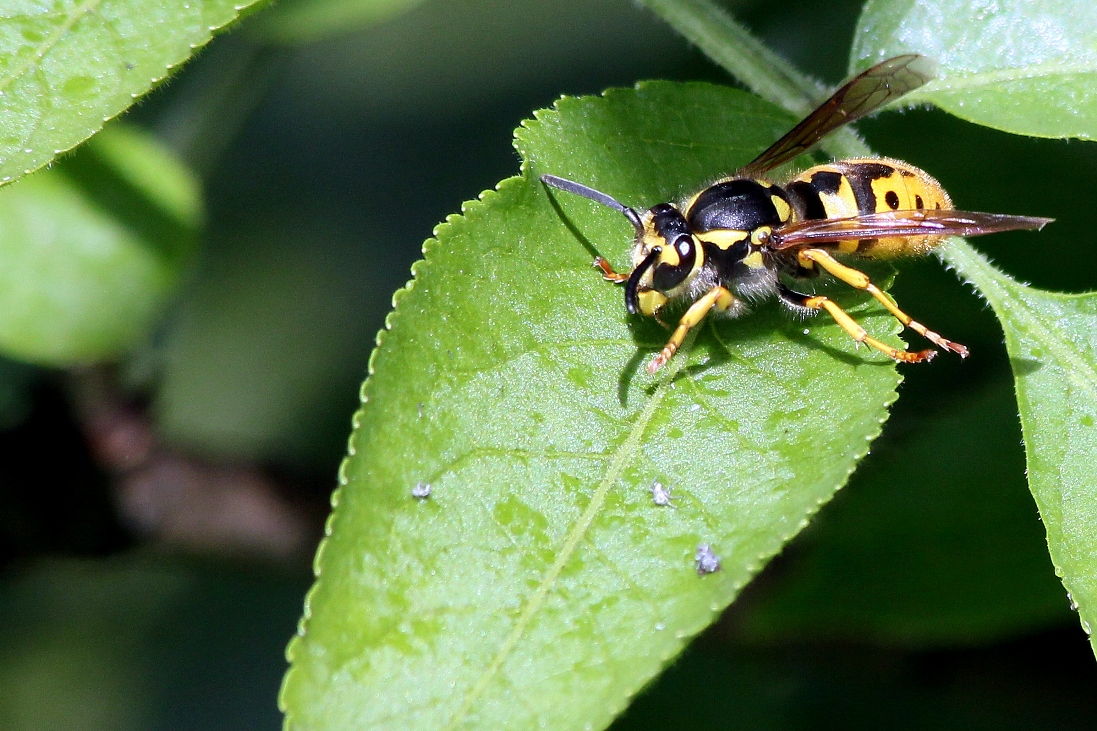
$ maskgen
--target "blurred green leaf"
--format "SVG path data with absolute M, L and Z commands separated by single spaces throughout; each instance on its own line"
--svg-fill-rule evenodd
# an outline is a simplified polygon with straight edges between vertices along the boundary
M 7 0 L 0 17 L 0 184 L 37 169 L 92 135 L 108 120 L 125 110 L 209 40 L 213 32 L 236 19 L 240 10 L 253 3 L 246 0 L 176 0 L 166 3 L 155 0 L 65 0 L 45 4 L 34 0 Z
M 387 20 L 421 3 L 424 0 L 283 0 L 270 6 L 248 29 L 267 42 L 283 44 L 297 44 L 315 41 L 327 36 L 354 32 Z
M 88 141 L 88 151 L 103 161 L 108 169 L 118 177 L 123 185 L 111 186 L 132 188 L 135 193 L 183 227 L 195 229 L 202 225 L 204 216 L 203 196 L 200 183 L 187 167 L 165 146 L 159 143 L 156 138 L 131 125 L 116 124 Z
M 842 484 L 879 430 L 898 381 L 893 362 L 856 348 L 842 330 L 824 319 L 796 323 L 771 302 L 750 317 L 709 328 L 655 380 L 641 368 L 668 335 L 659 325 L 626 317 L 619 292 L 589 267 L 595 246 L 620 266 L 626 264 L 632 229 L 619 214 L 572 195 L 548 195 L 534 175 L 549 172 L 589 183 L 634 205 L 649 205 L 688 191 L 748 160 L 793 123 L 790 117 L 742 91 L 701 84 L 652 83 L 595 98 L 565 99 L 517 132 L 528 176 L 505 181 L 437 229 L 374 354 L 326 540 L 317 556 L 318 581 L 311 592 L 281 697 L 289 728 L 600 728 L 734 598 L 742 586 Z M 856 293 L 842 291 L 838 296 L 878 335 L 894 342 L 895 322 Z M 704 542 L 722 559 L 722 572 L 699 578 L 693 556 Z M 672 489 L 674 507 L 654 506 L 650 489 L 657 480 Z M 430 499 L 416 500 L 411 490 L 429 484 Z
M 952 245 L 943 251 L 943 258 L 983 293 L 1003 324 L 1014 373 L 1026 449 L 1029 483 L 1046 528 L 1051 558 L 1093 645 L 1092 628 L 1097 619 L 1097 468 L 1097 444 L 1097 294 L 1069 295 L 1042 291 L 1022 285 L 991 266 L 984 257 L 969 248 Z
M 823 515 L 783 554 L 780 565 L 772 566 L 737 607 L 735 624 L 749 641 L 872 641 L 918 647 L 994 642 L 1071 621 L 1061 587 L 1052 572 L 1039 520 L 1024 478 L 1024 458 L 1011 378 L 1005 374 L 984 387 L 939 391 L 935 403 L 911 397 L 908 381 L 885 431 L 850 482 Z
M 244 218 L 230 234 L 222 228 L 208 243 L 163 341 L 163 365 L 155 399 L 158 433 L 171 443 L 213 458 L 317 465 L 326 475 L 345 452 L 348 418 L 357 405 L 356 397 L 376 330 L 391 305 L 392 292 L 406 280 L 406 267 L 396 271 L 387 253 L 387 231 L 370 232 L 369 246 L 363 246 L 361 230 L 342 230 L 335 221 L 287 215 L 283 210 L 274 218 Z
M 132 129 L 112 125 L 81 151 L 52 168 L 0 191 L 0 253 L 5 265 L 0 271 L 0 349 L 19 359 L 50 365 L 68 365 L 115 358 L 134 346 L 146 333 L 166 301 L 196 245 L 201 211 L 197 181 L 149 136 Z
M 851 53 L 851 71 L 861 70 L 883 59 L 903 53 L 918 52 L 933 58 L 940 66 L 937 79 L 905 98 L 910 103 L 929 102 L 969 121 L 1024 135 L 1097 139 L 1097 5 L 1087 0 L 959 0 L 943 4 L 934 0 L 868 0 L 860 20 Z
M 232 564 L 130 551 L 103 559 L 50 559 L 8 567 L 0 582 L 0 724 L 7 731 L 156 731 L 172 729 L 276 729 L 279 715 L 270 701 L 283 668 L 279 644 L 292 627 L 304 578 L 261 565 Z

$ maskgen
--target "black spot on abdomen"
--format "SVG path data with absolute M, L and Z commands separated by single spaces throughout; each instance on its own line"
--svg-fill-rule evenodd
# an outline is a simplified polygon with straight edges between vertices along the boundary
M 888 190 L 885 195 L 885 201 L 892 210 L 898 210 L 900 203 L 897 193 L 893 190 Z
M 872 181 L 877 179 L 891 177 L 896 171 L 894 167 L 879 163 L 855 163 L 849 165 L 845 175 L 851 186 L 860 214 L 875 213 L 877 201 L 875 193 L 872 187 Z

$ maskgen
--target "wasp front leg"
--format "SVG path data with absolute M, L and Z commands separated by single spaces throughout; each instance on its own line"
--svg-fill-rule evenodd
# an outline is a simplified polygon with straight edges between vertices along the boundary
M 840 263 L 827 252 L 820 249 L 806 249 L 798 252 L 798 262 L 802 268 L 811 269 L 816 264 L 833 276 L 853 287 L 867 291 L 877 300 L 899 321 L 942 349 L 956 353 L 965 359 L 970 353 L 966 346 L 949 340 L 914 320 L 897 306 L 891 298 L 873 284 L 865 273 Z
M 701 322 L 714 307 L 719 312 L 726 311 L 734 305 L 736 300 L 729 290 L 721 286 L 716 286 L 692 304 L 681 318 L 677 327 L 669 340 L 660 353 L 656 355 L 646 368 L 651 375 L 655 373 L 671 359 L 684 341 L 689 331 Z
M 605 280 L 616 283 L 623 283 L 627 281 L 630 275 L 616 272 L 612 267 L 607 260 L 600 256 L 596 256 L 593 262 L 593 267 L 600 269 Z

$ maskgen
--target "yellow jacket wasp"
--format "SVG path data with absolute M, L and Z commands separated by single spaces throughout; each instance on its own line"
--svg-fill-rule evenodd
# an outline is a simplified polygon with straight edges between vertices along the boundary
M 551 175 L 540 176 L 546 185 L 588 198 L 623 213 L 636 230 L 631 273 L 616 273 L 601 256 L 594 260 L 606 280 L 624 284 L 626 311 L 656 317 L 667 303 L 690 303 L 665 347 L 647 366 L 652 374 L 671 359 L 689 332 L 713 310 L 735 317 L 747 311 L 745 303 L 776 295 L 787 307 L 803 313 L 828 312 L 847 334 L 901 362 L 929 361 L 937 351 L 910 352 L 896 349 L 872 337 L 846 312 L 826 296 L 797 293 L 782 279 L 805 279 L 823 271 L 856 288 L 866 290 L 898 320 L 940 348 L 967 357 L 968 349 L 935 333 L 906 314 L 863 273 L 836 260 L 832 253 L 879 259 L 925 254 L 950 236 L 971 236 L 1003 231 L 1041 228 L 1052 219 L 953 210 L 951 199 L 936 180 L 923 171 L 904 162 L 885 158 L 848 159 L 809 168 L 781 187 L 762 178 L 768 172 L 807 151 L 829 133 L 872 112 L 926 83 L 933 75 L 929 59 L 913 54 L 891 58 L 855 76 L 794 128 L 733 176 L 718 181 L 680 204 L 660 203 L 641 213 L 590 187 Z

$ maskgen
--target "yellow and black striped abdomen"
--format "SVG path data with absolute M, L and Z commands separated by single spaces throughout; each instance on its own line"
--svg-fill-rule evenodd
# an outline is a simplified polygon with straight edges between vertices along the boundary
M 920 169 L 901 161 L 885 158 L 863 158 L 846 160 L 813 167 L 798 175 L 786 188 L 796 210 L 797 218 L 843 218 L 872 213 L 900 210 L 933 209 L 948 210 L 952 208 L 951 199 L 936 180 Z M 841 241 L 835 245 L 838 252 L 851 253 L 873 258 L 893 258 L 899 256 L 924 254 L 945 239 L 940 236 L 926 236 Z

